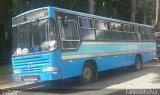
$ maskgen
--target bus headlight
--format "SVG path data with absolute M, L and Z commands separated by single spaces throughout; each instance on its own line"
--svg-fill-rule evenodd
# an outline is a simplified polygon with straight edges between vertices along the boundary
M 42 72 L 46 72 L 57 71 L 57 68 L 52 66 L 46 66 L 48 67 L 44 67 L 42 71 Z
M 21 73 L 19 69 L 14 69 L 13 72 L 17 74 L 17 73 Z

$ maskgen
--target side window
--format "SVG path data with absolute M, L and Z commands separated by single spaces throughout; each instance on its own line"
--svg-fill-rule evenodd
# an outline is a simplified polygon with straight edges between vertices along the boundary
M 139 27 L 135 26 L 134 28 L 134 32 L 139 32 Z
M 155 40 L 153 32 L 153 29 L 151 28 L 146 29 L 148 30 L 149 36 L 148 34 L 149 38 L 149 41 L 154 41 Z
M 80 35 L 82 40 L 95 40 L 95 35 L 93 25 L 93 20 L 90 18 L 83 17 L 79 17 L 79 21 L 80 25 L 79 24 L 80 28 Z
M 67 28 L 68 31 L 65 31 L 65 39 L 68 40 L 78 40 L 78 32 L 74 32 L 77 31 L 77 25 L 75 24 L 78 24 L 74 21 L 68 21 L 67 24 L 68 24 L 67 26 L 68 30 Z
M 131 25 L 131 32 L 135 32 L 134 28 L 135 27 Z
M 81 17 L 79 18 L 80 26 L 81 28 L 92 29 L 93 29 L 93 20 L 90 18 Z
M 114 34 L 115 40 L 120 41 L 125 41 L 126 39 L 126 33 L 125 32 L 127 31 L 123 31 L 123 24 L 118 22 L 111 22 L 112 31 Z
M 145 33 L 145 27 L 139 27 L 140 31 L 140 33 Z
M 140 33 L 142 42 L 143 41 L 148 41 L 148 35 L 146 31 L 145 32 L 145 27 L 140 27 Z
M 124 24 L 124 31 L 130 32 L 131 30 L 131 29 L 130 25 L 126 24 Z
M 115 22 L 112 22 L 112 24 L 111 22 L 112 30 L 121 31 L 123 31 L 123 24 Z
M 98 40 L 112 40 L 113 38 L 113 34 L 110 30 L 110 22 L 101 20 L 95 20 L 95 24 L 96 36 Z
M 58 17 L 57 20 L 58 18 L 58 24 L 60 36 L 61 40 L 65 39 L 65 35 L 64 32 L 65 34 L 65 29 L 62 17 Z
M 133 26 L 132 26 L 128 24 L 124 24 L 124 31 L 126 31 L 125 36 L 126 36 L 126 40 L 129 41 L 135 41 L 136 39 L 135 32 L 133 32 Z
M 77 27 L 77 22 L 73 20 L 66 20 L 68 21 L 64 23 L 63 19 L 60 17 L 58 17 L 58 23 L 60 35 L 61 43 L 63 51 L 64 50 L 74 50 L 78 48 L 80 41 L 80 40 Z
M 134 33 L 135 31 L 137 41 L 140 41 L 141 39 L 140 31 L 140 27 L 136 26 L 134 26 Z
M 141 35 L 143 41 L 154 41 L 154 35 L 152 33 L 152 29 L 147 27 L 142 29 L 144 29 L 144 30 L 142 34 Z

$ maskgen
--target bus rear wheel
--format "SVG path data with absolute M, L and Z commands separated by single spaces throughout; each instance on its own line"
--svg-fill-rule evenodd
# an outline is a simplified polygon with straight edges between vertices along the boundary
M 88 83 L 94 82 L 97 78 L 97 71 L 95 67 L 93 66 L 95 65 L 90 64 L 86 64 L 83 66 L 81 78 L 81 83 L 85 84 Z
M 136 71 L 139 71 L 142 67 L 142 63 L 141 58 L 142 57 L 136 56 L 134 67 L 135 72 Z

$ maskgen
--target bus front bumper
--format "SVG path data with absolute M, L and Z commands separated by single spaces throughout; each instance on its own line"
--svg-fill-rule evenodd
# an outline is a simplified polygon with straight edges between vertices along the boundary
M 26 74 L 13 74 L 12 76 L 14 81 L 17 82 L 36 82 L 43 81 L 56 80 L 60 80 L 61 79 L 61 75 L 57 73 L 53 72 L 40 72 L 42 73 L 38 73 Z

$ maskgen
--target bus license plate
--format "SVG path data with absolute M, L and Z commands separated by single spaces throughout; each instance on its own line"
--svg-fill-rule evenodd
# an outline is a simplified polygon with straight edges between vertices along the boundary
M 38 75 L 32 75 L 28 76 L 24 76 L 23 79 L 25 81 L 38 81 Z

